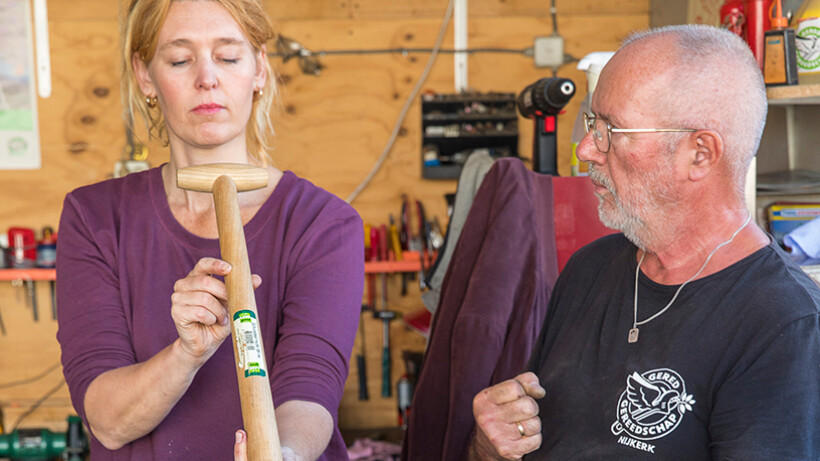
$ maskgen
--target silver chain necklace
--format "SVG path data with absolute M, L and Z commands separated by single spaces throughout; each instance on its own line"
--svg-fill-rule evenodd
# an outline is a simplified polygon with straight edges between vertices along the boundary
M 705 268 L 715 253 L 724 246 L 732 242 L 737 235 L 747 226 L 751 218 L 751 214 L 749 214 L 743 225 L 734 232 L 730 239 L 720 244 L 709 254 L 704 263 L 699 270 L 679 287 L 670 301 L 664 308 L 652 316 L 639 322 L 637 321 L 638 303 L 638 284 L 640 271 L 640 267 L 645 257 L 646 251 L 644 250 L 637 265 L 635 279 L 634 302 L 634 306 L 633 327 L 629 330 L 628 339 L 628 343 L 637 343 L 639 332 L 638 326 L 646 324 L 663 314 L 674 302 L 680 293 L 684 286 L 696 278 Z

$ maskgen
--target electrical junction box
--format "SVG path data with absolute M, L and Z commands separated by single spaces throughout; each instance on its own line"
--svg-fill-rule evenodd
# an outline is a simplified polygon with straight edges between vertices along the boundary
M 557 68 L 564 64 L 564 58 L 563 37 L 556 35 L 550 36 L 536 37 L 533 50 L 534 62 L 536 67 L 546 67 Z

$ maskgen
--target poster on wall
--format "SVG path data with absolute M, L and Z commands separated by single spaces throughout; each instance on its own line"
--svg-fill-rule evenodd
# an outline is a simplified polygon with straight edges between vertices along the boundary
M 37 111 L 37 101 L 34 76 L 31 9 L 29 0 L 0 0 L 0 169 L 11 170 L 38 169 L 41 165 Z

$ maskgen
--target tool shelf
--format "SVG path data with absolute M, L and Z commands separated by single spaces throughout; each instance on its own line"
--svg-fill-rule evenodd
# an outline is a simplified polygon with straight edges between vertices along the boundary
M 425 94 L 421 97 L 422 155 L 422 177 L 426 179 L 457 179 L 464 163 L 469 155 L 477 151 L 486 151 L 495 157 L 518 156 L 518 119 L 514 93 L 459 93 L 457 94 Z
M 0 269 L 0 281 L 30 280 L 33 281 L 51 281 L 56 280 L 56 269 L 50 268 L 41 268 L 19 269 L 14 268 L 12 269 Z
M 816 201 L 816 197 L 820 192 L 819 187 L 796 187 L 810 184 L 806 181 L 789 180 L 789 176 L 802 177 L 813 172 L 815 176 L 820 174 L 820 158 L 817 154 L 820 143 L 820 130 L 817 130 L 816 121 L 820 116 L 820 84 L 800 84 L 788 86 L 776 86 L 767 88 L 769 108 L 767 119 L 756 161 L 756 178 L 750 178 L 750 182 L 756 187 L 777 180 L 783 182 L 782 187 L 757 190 L 757 209 L 759 222 L 764 221 L 762 212 L 772 201 L 807 200 Z
M 820 83 L 767 87 L 769 110 L 758 153 L 753 164 L 757 173 L 746 181 L 751 184 L 751 195 L 755 201 L 754 206 L 758 224 L 769 231 L 767 208 L 775 202 L 797 202 L 816 203 L 820 202 L 820 157 L 818 153 L 820 142 L 820 132 L 817 128 L 817 121 L 820 117 Z M 747 196 L 750 191 L 747 185 Z

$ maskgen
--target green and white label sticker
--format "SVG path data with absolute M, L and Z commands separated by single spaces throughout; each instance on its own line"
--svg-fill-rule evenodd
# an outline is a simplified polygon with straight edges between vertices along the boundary
M 259 324 L 255 312 L 248 310 L 239 310 L 234 314 L 233 319 L 239 360 L 238 367 L 244 370 L 245 377 L 256 376 L 266 376 L 266 365 L 261 345 Z
M 816 72 L 820 71 L 820 20 L 814 19 L 801 21 L 796 37 L 796 41 L 798 73 Z

